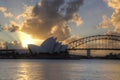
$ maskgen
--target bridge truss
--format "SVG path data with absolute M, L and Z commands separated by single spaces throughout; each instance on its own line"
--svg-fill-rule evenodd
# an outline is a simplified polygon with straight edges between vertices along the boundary
M 73 41 L 68 44 L 68 50 L 87 50 L 87 57 L 90 57 L 91 55 L 91 50 L 120 50 L 120 36 L 114 35 L 94 35 L 96 36 L 91 36 L 83 38 Z
M 94 35 L 96 36 L 91 36 L 83 38 L 73 41 L 68 44 L 68 50 L 85 50 L 89 49 L 94 50 L 120 50 L 120 36 L 112 35 Z

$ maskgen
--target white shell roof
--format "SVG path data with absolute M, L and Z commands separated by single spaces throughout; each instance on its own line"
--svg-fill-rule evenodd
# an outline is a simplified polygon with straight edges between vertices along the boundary
M 39 46 L 33 45 L 28 45 L 32 52 L 35 53 L 52 53 L 57 52 L 58 53 L 66 51 L 67 47 L 66 45 L 63 45 L 55 40 L 57 39 L 53 37 L 51 37 L 47 39 Z

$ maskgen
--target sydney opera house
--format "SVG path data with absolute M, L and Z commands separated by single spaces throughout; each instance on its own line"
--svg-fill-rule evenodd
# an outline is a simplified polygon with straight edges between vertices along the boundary
M 69 57 L 69 55 L 67 51 L 67 45 L 63 45 L 62 43 L 58 42 L 56 38 L 52 37 L 51 37 L 47 39 L 39 46 L 32 44 L 28 45 L 28 49 L 13 49 L 12 50 L 13 46 L 8 45 L 9 47 L 7 49 L 3 50 L 0 51 L 0 59 L 68 59 Z
M 58 53 L 63 53 L 67 52 L 67 45 L 64 45 L 59 42 L 57 42 L 56 38 L 52 37 L 51 37 L 47 39 L 39 46 L 35 45 L 32 44 L 28 45 L 29 49 L 31 52 L 32 53 L 47 53 L 51 54 Z

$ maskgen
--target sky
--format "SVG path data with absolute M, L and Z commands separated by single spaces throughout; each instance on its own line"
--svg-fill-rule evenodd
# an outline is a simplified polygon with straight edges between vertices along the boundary
M 24 42 L 31 38 L 35 40 L 33 41 L 39 41 L 35 44 L 39 44 L 40 41 L 38 40 L 44 40 L 49 37 L 52 36 L 54 36 L 58 38 L 58 40 L 63 41 L 73 38 L 85 37 L 87 36 L 105 34 L 117 34 L 119 35 L 120 30 L 119 17 L 120 13 L 120 8 L 119 3 L 120 5 L 120 0 L 4 0 L 0 0 L 0 25 L 1 23 L 0 39 L 1 41 L 5 41 L 9 42 L 16 41 Z M 21 36 L 25 36 L 24 38 Z M 48 1 L 48 5 L 47 2 Z M 76 6 L 77 4 L 77 8 Z

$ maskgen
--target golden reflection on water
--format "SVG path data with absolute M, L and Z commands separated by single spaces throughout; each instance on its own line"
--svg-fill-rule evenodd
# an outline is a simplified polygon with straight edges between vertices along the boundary
M 39 65 L 33 62 L 34 63 L 24 62 L 20 62 L 19 61 L 18 66 L 17 72 L 15 80 L 49 80 L 47 79 L 52 80 L 60 80 L 61 79 L 62 80 L 64 77 L 66 80 L 69 75 L 68 73 L 68 76 L 64 70 L 68 69 L 67 70 L 69 71 L 69 66 L 66 67 L 65 65 L 63 70 L 63 65 L 59 64 L 57 66 L 57 64 L 53 62 L 54 63 L 46 63 L 48 64 L 44 63 L 39 63 Z
M 43 80 L 44 77 L 43 68 L 44 67 L 42 63 L 41 65 L 39 62 L 39 65 L 35 65 L 38 64 L 36 62 L 30 63 L 26 61 L 24 62 L 22 62 L 18 63 L 18 67 L 17 71 L 16 78 L 15 80 Z
M 17 76 L 17 80 L 30 80 L 29 77 L 30 76 L 29 73 L 29 67 L 30 67 L 26 62 L 23 62 L 19 63 L 18 73 Z

